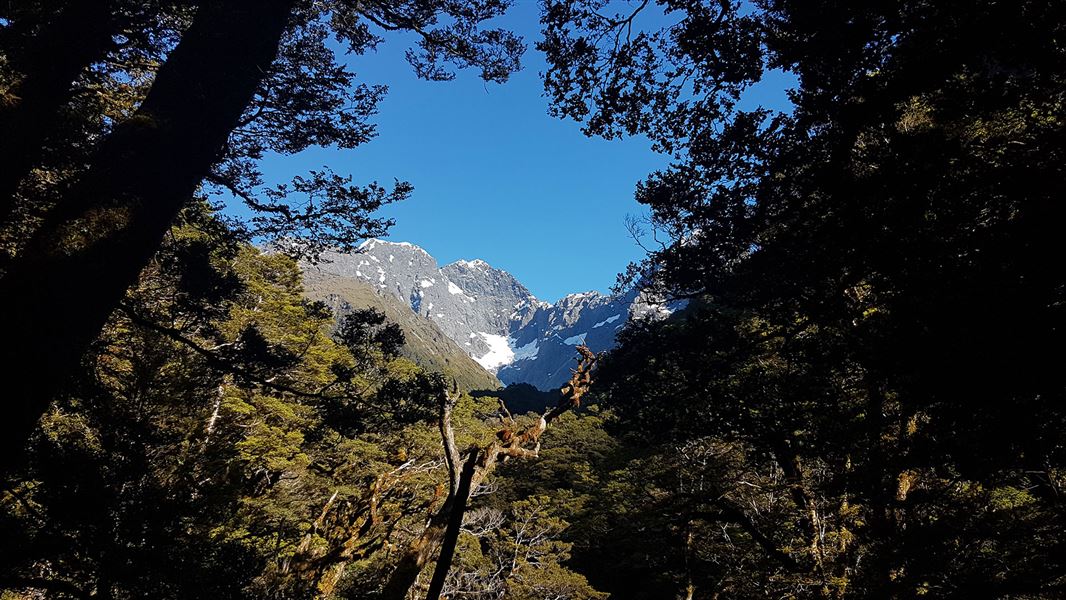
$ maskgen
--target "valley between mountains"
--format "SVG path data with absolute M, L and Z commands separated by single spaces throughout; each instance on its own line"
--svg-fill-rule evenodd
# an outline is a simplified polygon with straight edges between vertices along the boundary
M 462 260 L 440 266 L 434 257 L 416 244 L 371 239 L 350 254 L 326 252 L 318 264 L 303 266 L 307 296 L 327 303 L 339 317 L 352 309 L 370 306 L 379 309 L 406 331 L 410 356 L 426 368 L 447 372 L 469 390 L 525 383 L 544 391 L 557 388 L 569 377 L 577 345 L 584 344 L 596 353 L 613 347 L 617 333 L 629 319 L 666 316 L 681 307 L 679 303 L 658 304 L 648 301 L 635 290 L 611 296 L 594 291 L 573 293 L 552 304 L 538 299 L 514 276 L 481 260 Z

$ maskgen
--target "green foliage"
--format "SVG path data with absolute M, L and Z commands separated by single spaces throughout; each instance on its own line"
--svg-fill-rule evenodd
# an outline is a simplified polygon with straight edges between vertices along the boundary
M 675 160 L 638 186 L 637 199 L 649 208 L 649 226 L 669 239 L 621 281 L 693 300 L 684 318 L 631 325 L 599 373 L 598 399 L 614 416 L 608 428 L 642 456 L 610 479 L 624 490 L 617 501 L 662 548 L 647 569 L 675 595 L 706 597 L 1058 597 L 1066 580 L 1061 537 L 1051 534 L 1066 518 L 1060 506 L 1064 391 L 1055 365 L 1062 362 L 1063 270 L 1048 258 L 1060 254 L 1063 123 L 1063 7 L 1042 2 L 953 4 L 899 1 L 870 5 L 775 0 L 757 3 L 658 3 L 675 26 L 644 28 L 647 3 L 612 19 L 600 2 L 548 2 L 545 14 L 546 89 L 557 114 L 583 121 L 587 133 L 609 137 L 643 133 Z M 792 110 L 779 113 L 739 101 L 772 68 L 796 75 Z M 619 597 L 664 597 L 663 589 L 628 578 L 627 546 L 601 577 Z M 700 488 L 692 488 L 687 462 L 713 450 L 714 464 L 701 466 Z M 601 540 L 590 555 L 614 549 Z
M 355 355 L 366 356 L 370 347 L 375 345 L 381 348 L 381 352 L 386 356 L 393 357 L 398 356 L 400 348 L 405 344 L 405 336 L 397 324 L 385 324 L 386 318 L 384 314 L 371 308 L 350 312 L 342 318 L 335 336 L 339 342 Z
M 303 298 L 300 272 L 290 258 L 227 244 L 225 232 L 194 209 L 104 331 L 77 385 L 46 414 L 33 445 L 33 468 L 3 494 L 3 528 L 19 543 L 4 546 L 5 579 L 29 581 L 50 570 L 61 569 L 63 582 L 79 590 L 104 589 L 113 596 L 191 597 L 305 596 L 351 562 L 380 548 L 393 529 L 425 512 L 439 481 L 439 439 L 424 418 L 428 375 L 397 355 L 396 336 L 373 336 L 360 345 L 358 356 L 332 339 L 333 315 Z M 366 521 L 372 506 L 375 523 Z M 394 331 L 382 322 L 379 331 Z
M 527 499 L 512 502 L 506 511 L 497 509 L 479 509 L 468 514 L 455 561 L 444 594 L 470 596 L 477 598 L 504 598 L 510 600 L 531 600 L 547 598 L 564 598 L 570 600 L 601 600 L 608 596 L 591 587 L 585 578 L 563 565 L 570 557 L 571 544 L 560 539 L 570 525 L 558 516 L 554 501 L 546 496 L 532 496 Z
M 552 113 L 582 121 L 588 135 L 644 135 L 674 160 L 636 188 L 653 228 L 667 240 L 621 280 L 691 301 L 675 319 L 631 322 L 595 374 L 597 383 L 581 410 L 556 418 L 532 451 L 491 458 L 499 467 L 474 490 L 444 595 L 485 600 L 716 598 L 1058 598 L 1066 588 L 1063 348 L 1064 271 L 1052 258 L 1061 255 L 1066 11 L 1060 3 L 1036 2 L 645 2 L 618 16 L 601 0 L 544 2 L 545 85 Z M 188 203 L 154 254 L 92 344 L 70 384 L 37 379 L 51 401 L 0 494 L 0 591 L 4 598 L 368 598 L 382 588 L 402 552 L 448 504 L 449 480 L 437 420 L 442 383 L 495 390 L 499 384 L 428 323 L 363 288 L 323 284 L 293 261 L 379 233 L 392 224 L 369 213 L 410 193 L 409 184 L 358 186 L 327 168 L 266 189 L 257 163 L 268 153 L 293 154 L 314 146 L 356 147 L 376 133 L 368 120 L 385 90 L 356 83 L 326 43 L 332 35 L 358 54 L 382 41 L 370 28 L 416 31 L 421 41 L 408 58 L 422 78 L 449 79 L 448 65 L 479 68 L 484 79 L 502 82 L 517 66 L 522 42 L 505 31 L 482 28 L 507 2 L 350 3 L 296 3 L 273 64 L 255 71 L 253 101 L 225 109 L 240 115 L 207 169 L 189 170 L 207 196 L 231 196 L 254 212 L 245 223 L 224 223 L 198 199 Z M 125 148 L 112 132 L 154 130 L 161 122 L 138 109 L 194 16 L 188 3 L 106 2 L 72 33 L 70 8 L 18 1 L 0 8 L 0 116 L 13 143 L 4 160 L 18 187 L 0 210 L 0 271 L 34 281 L 25 254 L 62 271 L 128 225 L 132 211 L 155 197 L 109 196 L 69 221 L 60 209 L 73 188 L 88 203 L 107 182 L 162 183 L 164 173 L 92 169 L 103 148 Z M 516 387 L 461 396 L 452 411 L 457 448 L 479 448 L 538 419 L 551 395 Z M 742 98 L 772 69 L 796 76 L 790 112 L 748 107 Z M 46 305 L 72 311 L 82 290 L 17 305 L 47 325 Z M 35 352 L 67 350 L 61 330 L 5 349 L 12 360 L 33 340 Z M 49 102 L 48 127 L 14 117 Z M 51 95 L 33 79 L 74 70 Z M 656 3 L 671 26 L 642 26 Z M 58 231 L 51 246 L 31 245 L 38 230 Z M 245 243 L 264 238 L 276 252 L 266 254 Z M 93 314 L 116 309 L 101 295 Z M 147 219 L 166 227 L 172 214 Z

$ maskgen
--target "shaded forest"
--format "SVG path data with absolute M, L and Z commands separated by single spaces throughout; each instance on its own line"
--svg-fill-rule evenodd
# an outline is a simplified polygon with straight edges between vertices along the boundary
M 1066 3 L 1044 1 L 669 1 L 542 0 L 539 39 L 526 40 L 494 24 L 510 0 L 102 0 L 95 2 L 9 0 L 0 8 L 0 598 L 301 598 L 531 600 L 789 598 L 1061 598 L 1066 596 L 1066 275 L 1062 259 L 1066 162 Z M 634 192 L 649 216 L 629 223 L 648 255 L 619 276 L 618 287 L 689 304 L 668 319 L 631 319 L 610 353 L 575 347 L 572 377 L 560 390 L 472 390 L 409 359 L 403 328 L 372 307 L 339 315 L 306 295 L 300 269 L 326 250 L 350 251 L 393 225 L 375 211 L 415 192 L 407 182 L 361 184 L 327 167 L 270 185 L 262 159 L 317 148 L 352 149 L 375 138 L 375 107 L 388 90 L 359 80 L 334 50 L 366 54 L 398 34 L 414 36 L 406 57 L 419 78 L 445 83 L 463 69 L 504 85 L 530 45 L 543 54 L 546 110 L 592 137 L 645 136 L 671 164 L 644 177 Z M 787 113 L 748 105 L 742 98 L 771 71 L 795 76 Z

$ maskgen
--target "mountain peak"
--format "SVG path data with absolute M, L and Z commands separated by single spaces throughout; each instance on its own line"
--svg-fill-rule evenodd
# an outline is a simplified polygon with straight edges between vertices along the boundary
M 594 290 L 588 291 L 568 294 L 558 301 L 564 303 L 574 303 L 588 300 L 592 300 L 609 297 L 597 291 Z
M 391 294 L 404 303 L 418 316 L 430 320 L 473 359 L 505 383 L 528 383 L 542 389 L 552 389 L 564 383 L 573 365 L 575 344 L 586 344 L 595 352 L 613 348 L 616 332 L 634 315 L 648 313 L 638 302 L 636 292 L 611 297 L 594 291 L 570 294 L 553 304 L 540 301 L 512 275 L 480 259 L 460 260 L 442 266 L 422 248 L 408 242 L 392 242 L 373 239 L 364 242 L 354 254 L 326 253 L 324 263 L 305 267 L 320 276 L 363 280 L 381 292 Z
M 487 268 L 492 269 L 491 265 L 484 261 L 480 259 L 467 260 L 461 259 L 445 266 L 455 265 L 468 268 Z
M 397 242 L 375 238 L 370 238 L 359 244 L 356 251 L 359 253 L 371 251 L 379 247 L 383 247 L 402 248 L 406 250 L 411 250 L 429 256 L 428 252 L 420 246 L 405 241 Z

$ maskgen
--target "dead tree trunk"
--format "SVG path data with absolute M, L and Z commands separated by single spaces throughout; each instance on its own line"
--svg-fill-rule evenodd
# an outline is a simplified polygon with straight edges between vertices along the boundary
M 430 517 L 423 532 L 411 543 L 398 562 L 383 590 L 383 598 L 390 598 L 402 600 L 413 586 L 422 570 L 442 543 L 452 509 L 459 489 L 461 476 L 459 463 L 460 457 L 454 441 L 454 432 L 452 424 L 452 412 L 459 396 L 455 384 L 450 395 L 442 381 L 439 393 L 440 420 L 439 425 L 449 477 L 449 485 L 447 498 L 441 508 Z
M 449 521 L 443 537 L 440 552 L 426 596 L 427 600 L 436 600 L 440 598 L 453 558 L 471 492 L 471 485 L 476 468 L 477 452 L 471 451 L 463 466 L 458 482 L 456 501 L 449 516 Z
M 573 370 L 571 380 L 561 388 L 559 402 L 543 414 L 536 423 L 517 431 L 517 425 L 508 414 L 494 441 L 480 449 L 471 449 L 462 473 L 452 468 L 450 475 L 454 491 L 442 507 L 431 517 L 423 534 L 410 545 L 392 574 L 383 592 L 383 600 L 404 600 L 414 586 L 422 569 L 439 549 L 439 555 L 427 600 L 438 600 L 452 559 L 469 496 L 492 472 L 499 461 L 514 458 L 536 458 L 539 452 L 541 435 L 554 420 L 568 411 L 579 406 L 581 399 L 592 383 L 591 374 L 598 356 L 582 345 L 576 348 L 580 355 L 578 367 Z M 455 449 L 450 417 L 455 397 L 443 400 L 441 427 L 446 455 L 459 456 Z M 449 535 L 449 524 L 454 524 L 453 535 Z M 469 475 L 465 474 L 468 465 L 472 465 Z M 458 462 L 449 460 L 450 465 Z
M 296 0 L 234 0 L 204 3 L 187 32 L 160 69 L 151 90 L 135 115 L 108 136 L 85 176 L 58 205 L 0 282 L 0 379 L 5 385 L 4 419 L 0 431 L 0 477 L 21 463 L 25 442 L 52 398 L 70 376 L 114 309 L 161 244 L 163 236 L 217 158 L 225 142 L 273 62 Z M 78 298 L 76 309 L 70 303 L 72 291 Z

